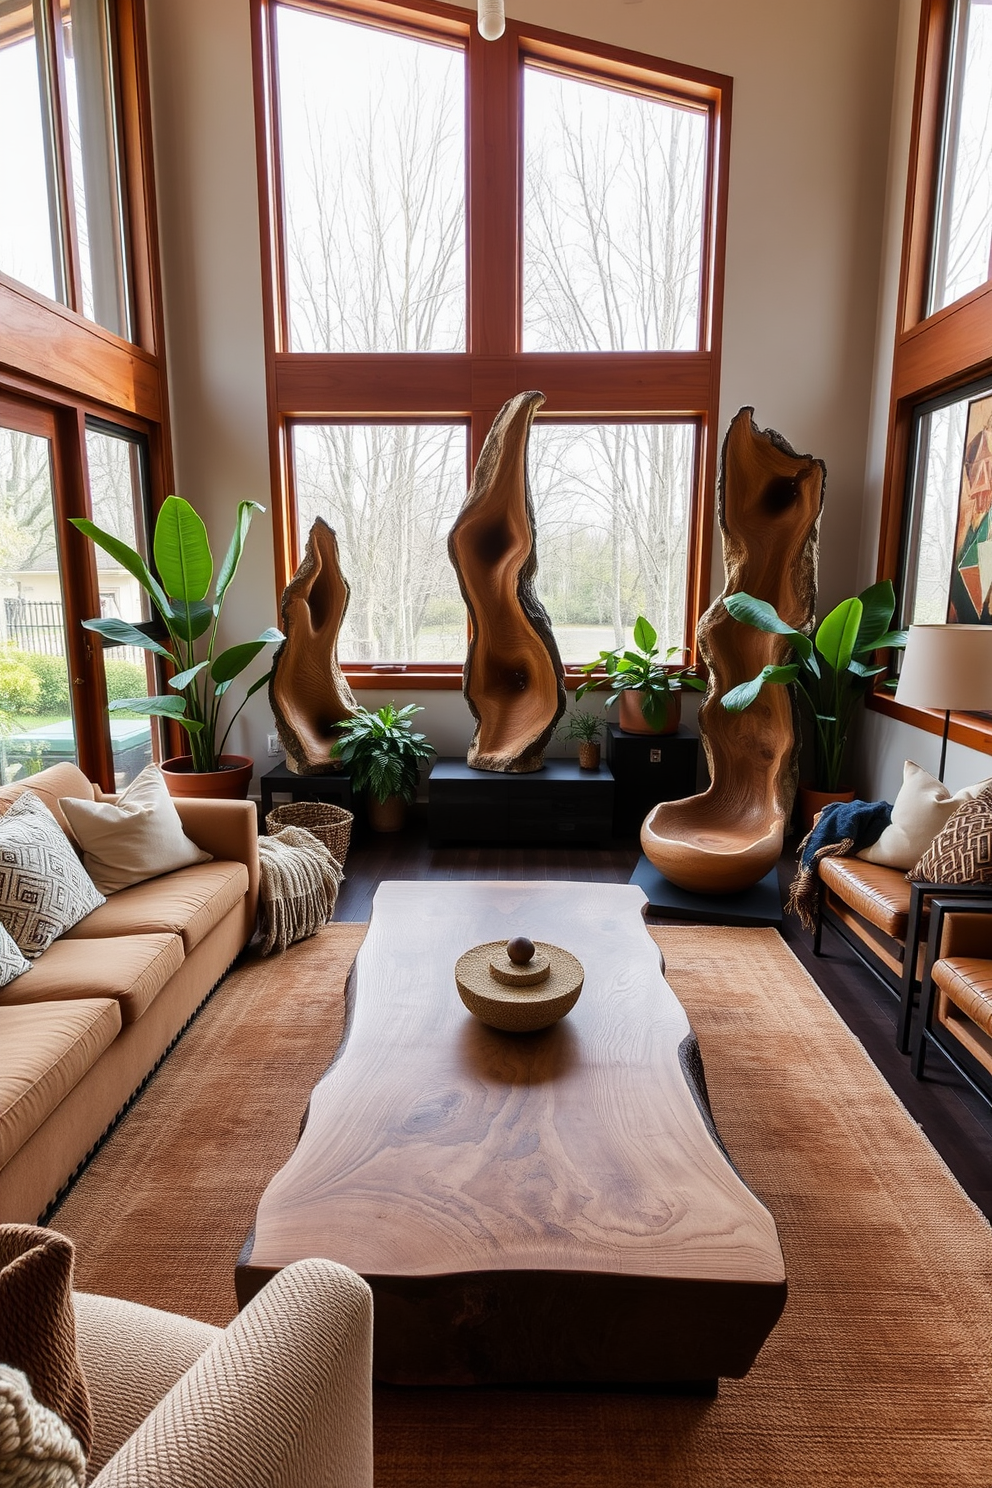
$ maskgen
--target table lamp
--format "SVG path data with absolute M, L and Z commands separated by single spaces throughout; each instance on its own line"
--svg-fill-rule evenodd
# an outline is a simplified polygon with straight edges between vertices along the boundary
M 915 624 L 910 626 L 895 698 L 897 702 L 911 707 L 944 710 L 944 721 L 938 779 L 943 781 L 950 716 L 951 711 L 975 712 L 992 710 L 992 625 Z

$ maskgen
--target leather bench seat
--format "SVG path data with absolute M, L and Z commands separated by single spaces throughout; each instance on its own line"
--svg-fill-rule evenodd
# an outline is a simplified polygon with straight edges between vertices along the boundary
M 63 941 L 167 933 L 181 936 L 186 956 L 198 945 L 232 908 L 243 903 L 249 887 L 248 870 L 242 862 L 212 861 L 172 872 L 119 891 L 62 936 Z
M 120 1006 L 114 999 L 92 998 L 48 1003 L 0 1007 L 0 1164 L 6 1163 L 29 1140 L 117 1037 L 122 1025 Z
M 28 970 L 0 991 L 0 1005 L 23 1005 L 73 999 L 112 998 L 118 1002 L 123 1026 L 137 1021 L 184 961 L 183 941 L 179 934 L 165 932 L 157 934 L 122 936 L 111 939 L 56 940 Z
M 933 980 L 937 986 L 955 1006 L 985 1034 L 992 1037 L 992 960 L 976 958 L 948 958 L 936 962 L 933 968 Z
M 911 887 L 906 875 L 891 868 L 866 862 L 856 858 L 824 857 L 818 863 L 818 873 L 822 884 L 856 913 L 894 940 L 904 942 L 907 934 Z M 924 923 L 928 912 L 924 906 Z

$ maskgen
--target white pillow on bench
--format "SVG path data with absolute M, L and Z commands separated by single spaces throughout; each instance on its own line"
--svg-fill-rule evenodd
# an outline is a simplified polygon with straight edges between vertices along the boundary
M 952 796 L 946 786 L 912 761 L 906 760 L 904 766 L 903 784 L 893 805 L 891 824 L 885 828 L 876 842 L 855 854 L 860 860 L 909 872 L 913 868 L 962 802 L 973 799 L 992 784 L 992 778 L 964 787 Z

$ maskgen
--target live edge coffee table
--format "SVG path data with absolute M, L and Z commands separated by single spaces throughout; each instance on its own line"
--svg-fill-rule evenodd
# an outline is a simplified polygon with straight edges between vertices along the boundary
M 710 1116 L 698 1045 L 642 919 L 643 892 L 634 886 L 597 883 L 432 881 L 383 883 L 348 985 L 348 1028 L 336 1059 L 313 1091 L 299 1146 L 265 1191 L 236 1275 L 242 1305 L 275 1271 L 299 1258 L 322 1255 L 364 1275 L 374 1293 L 374 1372 L 393 1384 L 650 1384 L 712 1391 L 719 1376 L 743 1377 L 780 1315 L 786 1296 L 784 1265 L 773 1219 L 737 1173 Z M 467 1013 L 454 986 L 454 962 L 468 947 L 518 934 L 562 946 L 584 963 L 585 984 L 574 1010 L 550 1029 L 523 1035 L 493 1031 Z

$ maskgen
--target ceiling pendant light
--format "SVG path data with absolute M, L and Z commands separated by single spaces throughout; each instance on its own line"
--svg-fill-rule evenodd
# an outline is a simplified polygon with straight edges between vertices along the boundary
M 480 35 L 486 40 L 495 41 L 503 34 L 505 27 L 505 17 L 503 0 L 478 0 L 478 27 Z

